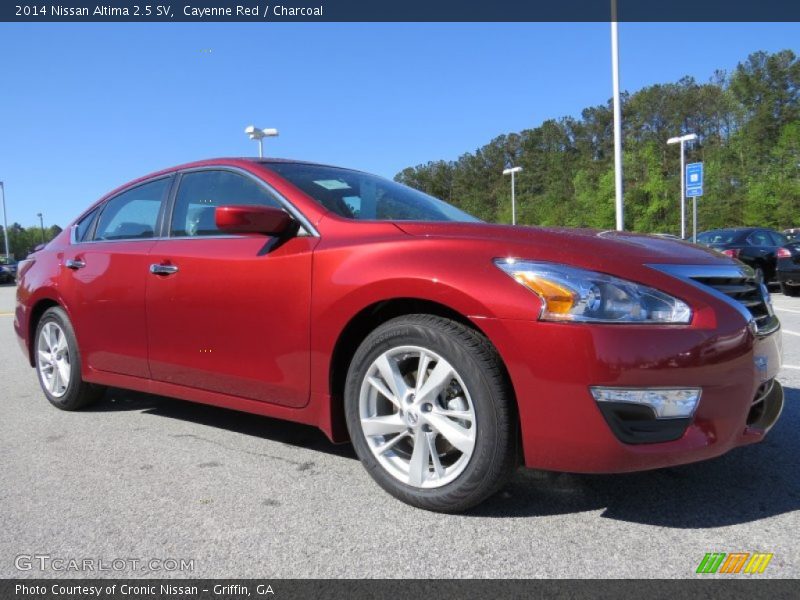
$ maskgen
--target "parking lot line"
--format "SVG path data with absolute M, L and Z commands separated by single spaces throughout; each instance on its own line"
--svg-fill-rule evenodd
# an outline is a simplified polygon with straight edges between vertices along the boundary
M 0 312 L 0 316 L 13 316 L 14 313 L 12 312 Z
M 800 310 L 796 310 L 779 307 L 773 305 L 774 310 L 791 313 L 800 314 Z
M 800 336 L 800 333 L 786 329 L 781 329 L 782 332 L 791 335 L 796 336 Z

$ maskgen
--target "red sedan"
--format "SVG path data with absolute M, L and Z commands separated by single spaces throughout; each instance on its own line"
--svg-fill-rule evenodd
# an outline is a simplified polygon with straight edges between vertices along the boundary
M 710 250 L 661 238 L 621 233 L 488 225 L 441 201 L 394 182 L 356 171 L 295 161 L 220 158 L 165 170 L 120 187 L 93 205 L 62 234 L 20 264 L 15 329 L 51 404 L 72 411 L 98 398 L 106 385 L 137 390 L 319 426 L 335 443 L 350 440 L 369 473 L 388 492 L 410 504 L 432 510 L 460 511 L 479 503 L 500 488 L 520 462 L 537 469 L 605 473 L 658 468 L 715 457 L 735 447 L 762 440 L 781 414 L 784 393 L 775 378 L 781 363 L 780 327 L 766 290 L 747 267 Z

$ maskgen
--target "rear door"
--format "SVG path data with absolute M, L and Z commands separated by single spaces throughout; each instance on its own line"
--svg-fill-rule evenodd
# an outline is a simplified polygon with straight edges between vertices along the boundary
M 147 298 L 150 368 L 154 379 L 179 385 L 296 407 L 307 404 L 309 392 L 309 342 L 312 251 L 319 239 L 310 235 L 296 235 L 275 244 L 276 239 L 263 235 L 225 235 L 216 229 L 214 214 L 216 206 L 252 204 L 282 206 L 277 196 L 260 181 L 247 173 L 225 168 L 205 168 L 182 173 L 173 198 L 168 238 L 158 241 L 153 249 L 151 263 L 160 273 L 148 275 Z
M 79 222 L 72 232 L 72 243 L 63 258 L 62 289 L 76 333 L 84 364 L 88 369 L 149 378 L 145 309 L 145 287 L 149 277 L 149 254 L 153 246 L 172 179 L 168 176 L 137 185 L 111 198 Z

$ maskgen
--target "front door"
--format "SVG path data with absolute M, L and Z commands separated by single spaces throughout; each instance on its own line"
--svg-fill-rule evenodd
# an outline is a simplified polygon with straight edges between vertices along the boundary
M 147 322 L 150 370 L 154 379 L 179 385 L 295 407 L 306 405 L 309 394 L 309 342 L 312 251 L 319 238 L 308 236 L 296 236 L 270 249 L 272 238 L 262 235 L 221 235 L 214 222 L 215 206 L 253 204 L 280 206 L 269 190 L 250 177 L 239 172 L 221 169 L 203 169 L 182 174 L 174 201 L 169 238 L 157 241 L 151 253 L 151 263 L 158 272 L 149 275 L 147 286 Z

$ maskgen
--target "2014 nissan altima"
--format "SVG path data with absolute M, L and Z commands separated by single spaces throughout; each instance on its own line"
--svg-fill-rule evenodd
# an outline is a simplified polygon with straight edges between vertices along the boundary
M 763 438 L 781 414 L 784 393 L 775 378 L 781 363 L 780 329 L 765 288 L 748 267 L 712 251 L 669 239 L 621 233 L 489 225 L 419 191 L 359 171 L 286 160 L 217 159 L 171 168 L 124 185 L 94 204 L 68 229 L 21 264 L 14 326 L 48 400 L 59 409 L 75 410 L 100 397 L 105 386 L 134 389 L 318 426 L 335 442 L 350 440 L 369 474 L 388 492 L 411 505 L 444 512 L 467 509 L 497 492 L 520 462 L 528 467 L 572 472 L 611 473 L 657 468 L 707 459 Z

